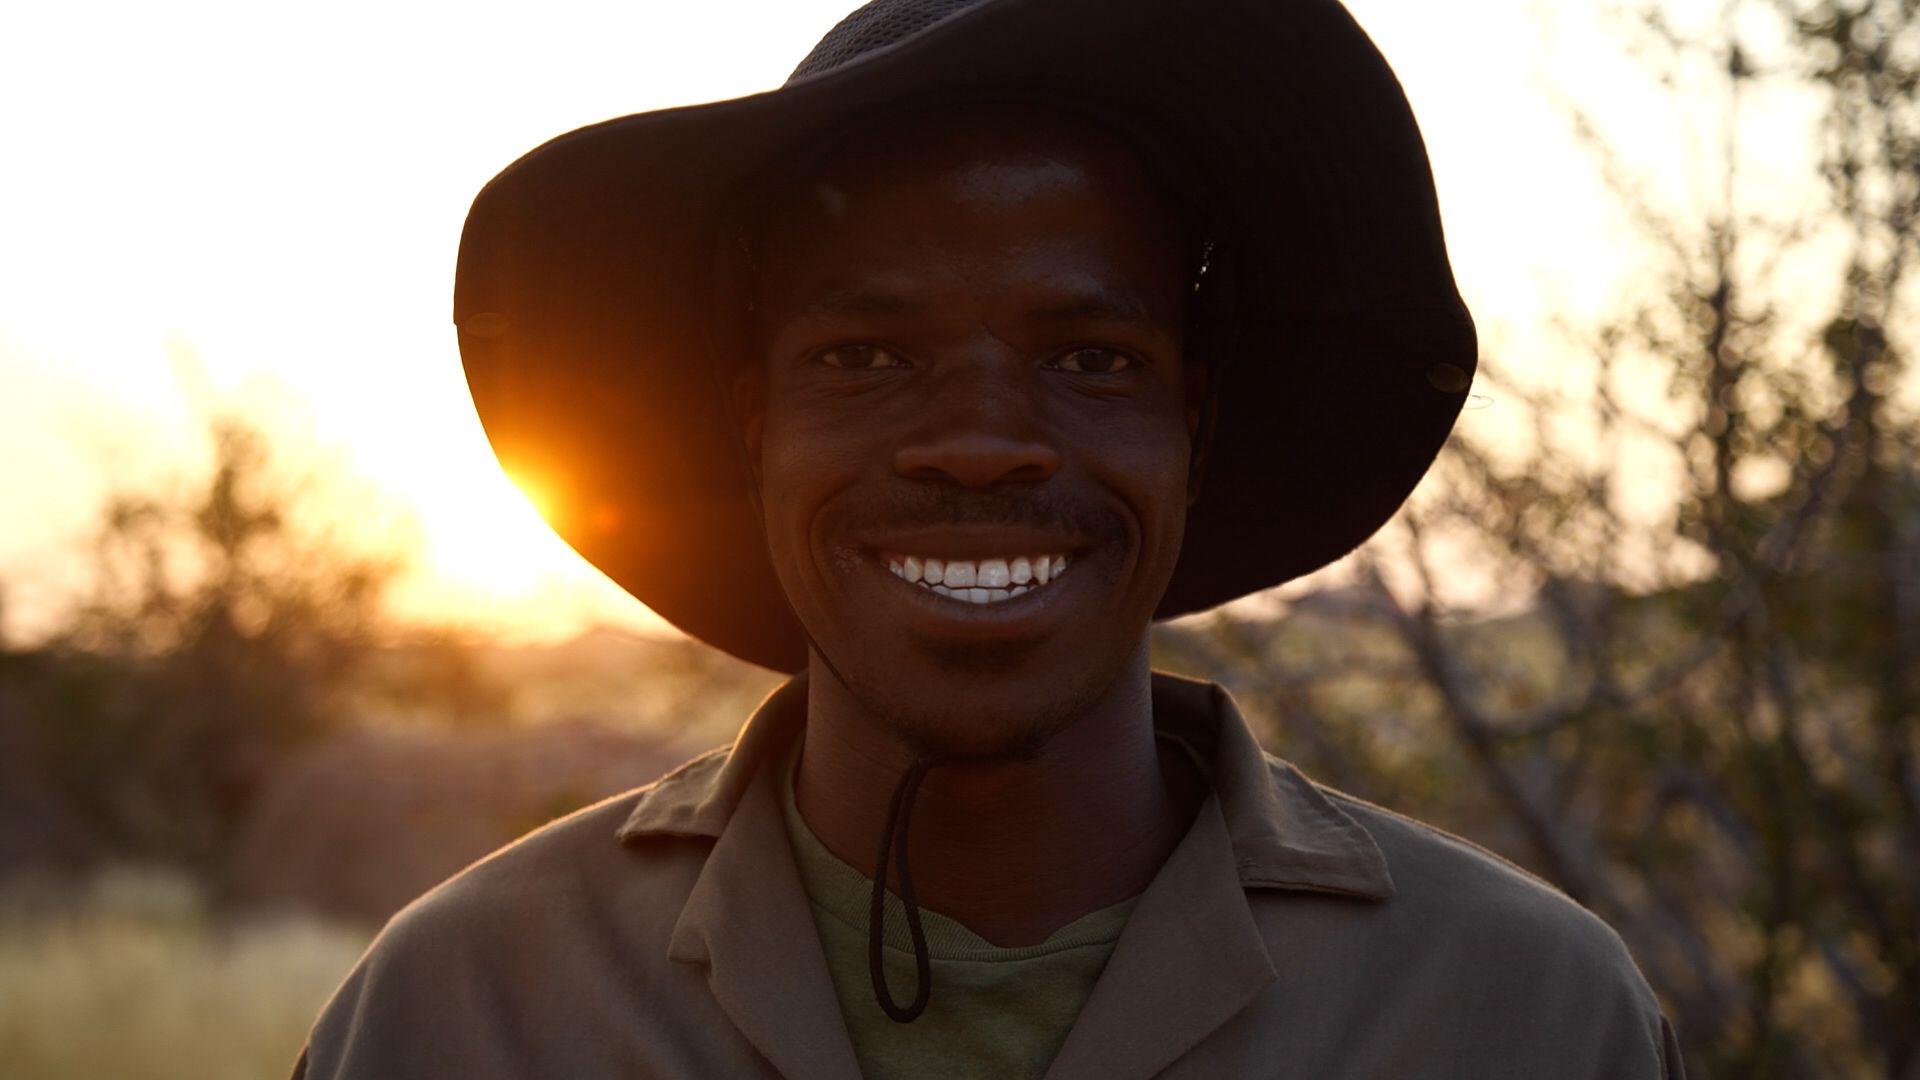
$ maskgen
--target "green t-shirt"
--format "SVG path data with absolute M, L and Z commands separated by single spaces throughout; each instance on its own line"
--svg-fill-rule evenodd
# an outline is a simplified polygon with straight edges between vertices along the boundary
M 853 1048 L 867 1080 L 938 1076 L 958 1078 L 1040 1078 L 1051 1064 L 1105 966 L 1134 905 L 1133 899 L 1089 914 L 1065 926 L 1039 944 L 1014 948 L 997 947 L 952 919 L 921 909 L 931 961 L 934 988 L 925 1011 L 911 1023 L 901 1024 L 886 1016 L 875 999 L 868 963 L 868 917 L 873 881 L 834 855 L 813 833 L 797 810 L 793 779 L 797 753 L 782 768 L 781 797 L 787 829 Z M 887 898 L 885 968 L 894 1001 L 904 1004 L 915 995 L 915 964 L 902 902 L 889 891 Z

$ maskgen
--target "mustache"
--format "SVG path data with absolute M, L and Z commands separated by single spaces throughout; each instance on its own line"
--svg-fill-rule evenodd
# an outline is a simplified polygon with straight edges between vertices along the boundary
M 959 526 L 1027 528 L 1061 533 L 1097 544 L 1124 542 L 1129 534 L 1124 517 L 1113 508 L 1051 493 L 968 488 L 911 486 L 845 508 L 834 531 L 859 535 L 892 531 L 908 531 Z

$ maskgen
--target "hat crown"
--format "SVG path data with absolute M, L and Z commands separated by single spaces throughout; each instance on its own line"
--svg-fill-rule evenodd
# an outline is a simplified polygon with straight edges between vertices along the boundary
M 789 84 L 836 69 L 868 53 L 882 49 L 914 35 L 960 11 L 976 4 L 981 0 L 872 0 L 845 17 L 824 36 L 794 70 L 787 80 Z

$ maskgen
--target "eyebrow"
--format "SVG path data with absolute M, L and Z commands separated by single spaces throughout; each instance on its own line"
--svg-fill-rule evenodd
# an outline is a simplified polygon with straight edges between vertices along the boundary
M 1075 296 L 1030 313 L 1035 317 L 1051 321 L 1101 321 L 1147 323 L 1152 321 L 1152 316 L 1146 305 L 1134 294 L 1115 290 L 1101 289 L 1092 293 Z

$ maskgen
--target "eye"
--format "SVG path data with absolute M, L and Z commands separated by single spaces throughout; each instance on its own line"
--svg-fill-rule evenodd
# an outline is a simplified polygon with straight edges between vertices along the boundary
M 1085 347 L 1072 350 L 1049 360 L 1045 366 L 1075 373 L 1112 374 L 1131 369 L 1140 362 L 1131 355 L 1103 347 Z
M 818 361 L 839 369 L 860 371 L 893 368 L 902 368 L 910 366 L 903 358 L 880 346 L 868 344 L 849 344 L 832 347 L 815 355 Z

